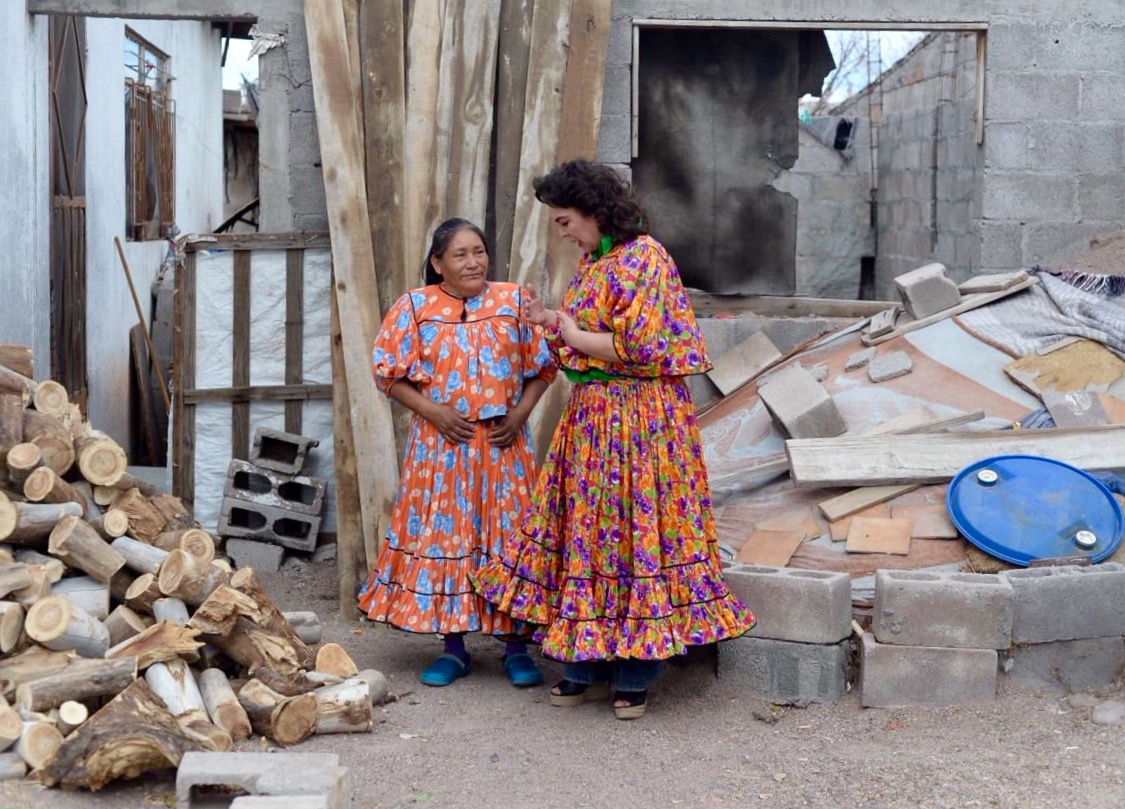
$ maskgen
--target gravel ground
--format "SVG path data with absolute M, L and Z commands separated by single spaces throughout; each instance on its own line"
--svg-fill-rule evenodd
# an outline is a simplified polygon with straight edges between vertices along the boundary
M 370 735 L 314 737 L 297 750 L 335 753 L 354 772 L 356 807 L 698 807 L 944 808 L 965 807 L 1119 809 L 1125 802 L 1125 729 L 1092 724 L 1089 707 L 1074 707 L 1057 695 L 1003 687 L 997 701 L 984 706 L 889 711 L 861 709 L 853 692 L 835 706 L 783 709 L 746 696 L 734 683 L 716 680 L 705 665 L 670 670 L 651 691 L 649 716 L 634 722 L 616 721 L 607 702 L 560 710 L 548 704 L 546 687 L 517 692 L 506 682 L 501 671 L 499 643 L 471 637 L 474 673 L 447 689 L 428 689 L 417 683 L 417 673 L 438 651 L 437 641 L 374 626 L 343 623 L 335 610 L 335 567 L 329 562 L 262 578 L 283 609 L 315 609 L 325 623 L 325 639 L 345 644 L 360 666 L 382 669 L 399 699 L 377 710 L 377 724 Z M 110 786 L 96 794 L 51 791 L 30 783 L 0 783 L 0 808 L 98 809 L 174 805 L 174 780 L 170 775 Z M 558 677 L 559 667 L 547 663 L 548 683 Z M 1120 698 L 1120 692 L 1111 688 L 1098 696 Z M 263 749 L 256 741 L 242 749 Z

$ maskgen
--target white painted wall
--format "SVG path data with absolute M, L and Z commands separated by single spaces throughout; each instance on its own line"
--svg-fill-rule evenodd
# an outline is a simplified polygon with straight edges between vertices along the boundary
M 124 52 L 126 20 L 88 19 L 87 24 L 88 59 L 87 65 L 89 109 L 87 122 L 88 312 L 89 415 L 92 423 L 124 444 L 129 440 L 129 329 L 137 322 L 135 310 L 113 241 L 115 235 L 124 241 L 126 212 L 125 187 Z M 174 79 L 171 92 L 176 104 L 176 223 L 182 233 L 208 231 L 221 222 L 223 200 L 221 46 L 219 33 L 207 23 L 136 20 L 127 25 L 170 57 L 170 69 Z M 166 241 L 124 243 L 134 283 L 148 319 L 150 310 L 150 287 L 168 250 Z
M 0 342 L 31 344 L 36 358 L 37 376 L 49 375 L 50 308 L 49 289 L 49 218 L 48 24 L 46 18 L 31 18 L 26 12 L 23 2 L 0 2 L 0 91 L 0 245 L 4 245 L 0 266 L 0 301 L 4 302 L 0 319 Z

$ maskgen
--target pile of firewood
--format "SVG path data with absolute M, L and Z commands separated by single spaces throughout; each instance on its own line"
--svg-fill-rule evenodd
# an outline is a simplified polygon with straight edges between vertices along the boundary
M 217 538 L 200 528 L 182 502 L 127 474 L 126 453 L 111 438 L 91 428 L 57 382 L 33 382 L 30 349 L 0 344 L 0 770 L 0 778 L 22 776 L 29 768 L 44 784 L 97 789 L 112 780 L 178 764 L 184 751 L 225 750 L 257 733 L 282 746 L 295 745 L 315 733 L 368 732 L 372 725 L 372 705 L 386 697 L 386 682 L 377 671 L 360 672 L 343 647 L 330 643 L 320 646 L 320 625 L 315 613 L 281 613 L 250 567 L 233 572 L 228 560 L 216 555 Z

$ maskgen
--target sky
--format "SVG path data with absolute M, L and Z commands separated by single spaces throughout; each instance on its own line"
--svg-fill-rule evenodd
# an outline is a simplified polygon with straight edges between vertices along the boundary
M 231 39 L 227 55 L 226 63 L 222 70 L 223 89 L 240 89 L 242 85 L 242 74 L 252 81 L 257 79 L 258 71 L 257 56 L 248 61 L 246 56 L 252 46 L 252 41 L 247 39 Z

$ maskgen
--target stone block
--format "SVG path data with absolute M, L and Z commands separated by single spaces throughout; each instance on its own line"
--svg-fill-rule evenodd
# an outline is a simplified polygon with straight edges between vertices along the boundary
M 791 438 L 836 437 L 846 431 L 847 427 L 833 399 L 806 369 L 795 363 L 770 376 L 768 382 L 762 385 L 759 392 L 763 402 L 771 414 L 782 426 Z
M 876 347 L 869 347 L 850 355 L 845 362 L 845 371 L 850 371 L 859 369 L 867 366 L 876 355 L 877 351 Z
M 307 552 L 315 549 L 321 518 L 232 498 L 223 498 L 219 521 L 219 533 L 225 537 L 234 537 L 274 542 L 285 547 Z
M 224 487 L 224 496 L 314 516 L 321 514 L 327 483 L 324 479 L 282 473 L 237 459 L 232 459 L 228 467 L 228 475 Z
M 1011 644 L 1013 609 L 1013 590 L 1008 581 L 995 575 L 958 573 L 941 573 L 880 570 L 876 574 L 873 626 L 874 636 L 880 643 L 911 646 L 995 649 L 1007 649 Z
M 265 571 L 274 572 L 280 569 L 284 554 L 283 547 L 273 543 L 232 537 L 225 541 L 225 552 L 236 568 L 251 567 L 257 571 Z
M 255 430 L 251 445 L 249 461 L 256 466 L 289 475 L 300 475 L 305 465 L 309 452 L 319 445 L 319 440 L 308 437 L 269 428 L 259 428 Z
M 1021 569 L 1003 572 L 1013 589 L 1013 643 L 1018 644 L 1119 636 L 1125 635 L 1125 566 L 1116 563 L 1106 562 L 1088 567 L 1064 566 Z
M 176 809 L 190 809 L 193 805 L 193 797 L 198 789 L 239 789 L 250 795 L 298 796 L 321 795 L 328 797 L 330 809 L 348 809 L 351 804 L 351 780 L 349 771 L 339 766 L 338 756 L 334 754 L 307 754 L 287 752 L 268 753 L 248 752 L 188 752 L 181 758 L 176 777 Z
M 986 293 L 1004 290 L 1023 282 L 1030 276 L 1024 271 L 1015 271 L 1006 273 L 975 275 L 959 285 L 960 291 L 964 294 Z
M 879 355 L 870 361 L 868 368 L 868 376 L 871 382 L 878 383 L 890 380 L 908 374 L 912 371 L 912 362 L 909 356 L 903 351 L 897 351 Z
M 630 66 L 615 67 L 610 65 L 605 72 L 602 103 L 604 109 L 627 114 L 631 109 L 632 78 Z
M 779 704 L 807 705 L 813 703 L 833 703 L 839 700 L 846 688 L 846 667 L 849 651 L 848 641 L 832 645 L 806 644 L 745 636 L 719 645 L 719 677 L 743 685 L 756 695 Z
M 879 644 L 871 633 L 865 633 L 860 646 L 860 702 L 863 707 L 891 708 L 915 706 L 943 706 L 986 702 L 995 700 L 998 655 L 996 650 L 945 648 Z
M 895 284 L 906 309 L 913 318 L 920 319 L 960 304 L 961 297 L 956 285 L 946 275 L 946 269 L 943 265 L 934 263 L 917 268 L 895 278 Z
M 1077 179 L 1070 175 L 1030 174 L 1022 172 L 1014 173 L 1001 173 L 990 171 L 984 175 L 982 216 L 987 219 L 1030 221 L 1077 221 Z
M 1080 72 L 1048 73 L 1038 71 L 1010 72 L 987 71 L 986 76 L 986 114 L 989 125 L 993 122 L 1056 121 L 1072 121 L 1079 119 Z M 1049 104 L 1044 103 L 1044 99 L 1051 99 Z
M 1082 119 L 1088 121 L 1111 121 L 1120 122 L 1125 121 L 1125 107 L 1120 103 L 1120 99 L 1125 93 L 1125 75 L 1100 72 L 1083 76 L 1081 105 Z
M 851 583 L 849 574 L 752 565 L 740 565 L 724 573 L 724 580 L 732 592 L 752 609 L 758 622 L 748 636 L 810 644 L 834 644 L 848 637 L 851 631 Z
M 1008 677 L 1018 684 L 1044 688 L 1067 693 L 1109 685 L 1117 681 L 1125 664 L 1125 641 L 1120 635 L 1114 637 L 1040 643 L 1015 647 L 1010 650 L 1004 667 Z

